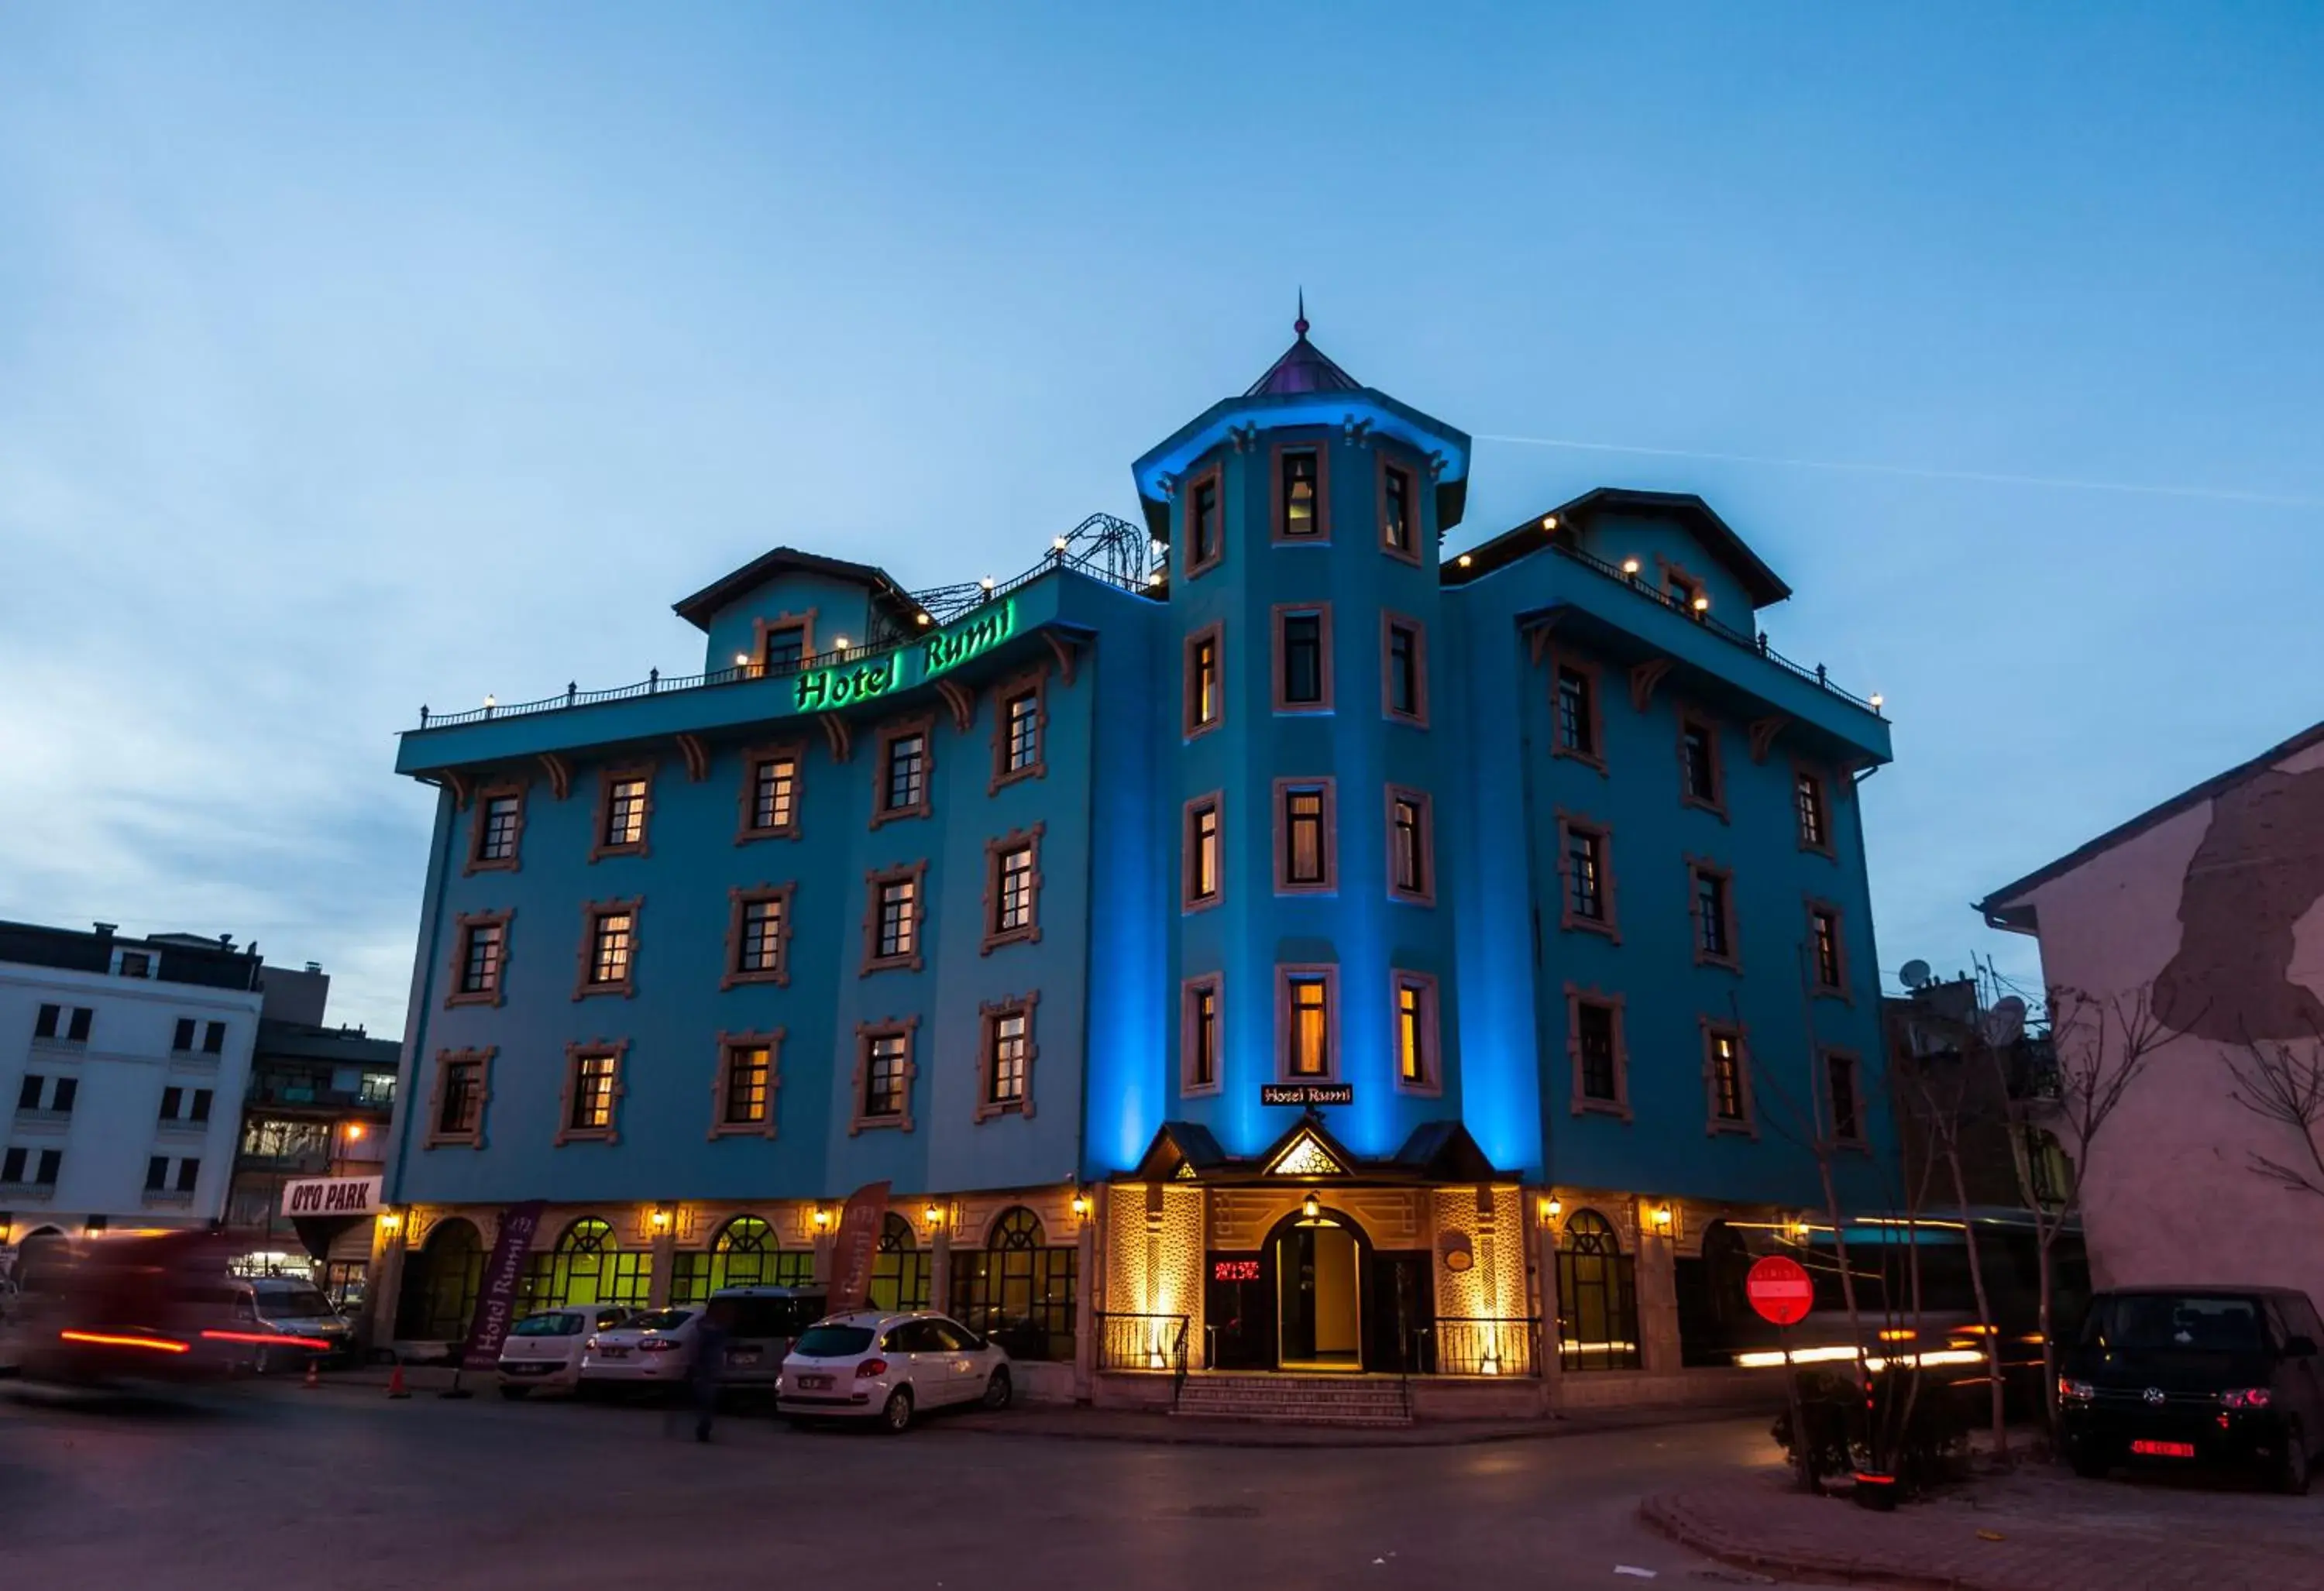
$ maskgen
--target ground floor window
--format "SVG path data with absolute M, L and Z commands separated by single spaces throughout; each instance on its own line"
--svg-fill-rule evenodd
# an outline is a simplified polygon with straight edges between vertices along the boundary
M 919 1311 L 930 1308 L 932 1272 L 930 1253 L 918 1248 L 911 1227 L 900 1217 L 890 1211 L 885 1219 L 867 1294 L 868 1306 L 881 1311 Z
M 768 1223 L 756 1216 L 738 1217 L 721 1229 L 709 1250 L 675 1254 L 670 1301 L 674 1305 L 702 1304 L 722 1288 L 752 1286 L 811 1286 L 814 1281 L 814 1252 L 807 1248 L 780 1249 Z
M 1560 1239 L 1558 1255 L 1558 1321 L 1562 1366 L 1568 1371 L 1628 1369 L 1640 1366 L 1633 1257 L 1621 1253 L 1617 1234 L 1602 1217 L 1587 1209 L 1578 1211 L 1568 1220 Z
M 465 1341 L 480 1286 L 484 1257 L 477 1228 L 466 1220 L 456 1218 L 438 1222 L 421 1249 L 407 1258 L 397 1312 L 396 1336 L 421 1341 Z
M 1013 1357 L 1030 1360 L 1069 1360 L 1074 1355 L 1079 1253 L 1076 1246 L 1047 1246 L 1040 1222 L 1030 1210 L 1017 1206 L 997 1219 L 985 1249 L 955 1249 L 951 1257 L 951 1313 L 964 1323 L 997 1341 Z
M 521 1306 L 527 1311 L 577 1304 L 604 1304 L 636 1309 L 647 1307 L 651 1277 L 650 1253 L 618 1248 L 609 1222 L 595 1217 L 576 1220 L 560 1238 L 552 1253 L 530 1256 Z

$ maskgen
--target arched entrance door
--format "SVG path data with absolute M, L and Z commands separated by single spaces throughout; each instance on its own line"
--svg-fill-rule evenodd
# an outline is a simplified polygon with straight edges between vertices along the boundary
M 466 1219 L 455 1217 L 438 1222 L 421 1250 L 407 1255 L 397 1311 L 396 1337 L 411 1341 L 464 1341 L 478 1292 L 484 1255 L 477 1228 Z
M 1360 1228 L 1351 1218 L 1319 1206 L 1313 1214 L 1298 1211 L 1278 1225 L 1268 1239 L 1277 1285 L 1277 1363 L 1284 1369 L 1360 1371 L 1364 1367 L 1364 1301 L 1369 1276 L 1370 1246 Z

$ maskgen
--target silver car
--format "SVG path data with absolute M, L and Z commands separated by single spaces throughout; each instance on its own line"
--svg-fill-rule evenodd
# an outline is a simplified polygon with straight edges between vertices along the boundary
M 996 1345 L 942 1314 L 864 1312 L 828 1317 L 802 1333 L 784 1363 L 778 1394 L 778 1411 L 798 1423 L 826 1418 L 877 1420 L 888 1432 L 903 1432 L 920 1412 L 949 1405 L 975 1404 L 991 1409 L 1006 1408 L 1014 1396 L 1008 1355 Z

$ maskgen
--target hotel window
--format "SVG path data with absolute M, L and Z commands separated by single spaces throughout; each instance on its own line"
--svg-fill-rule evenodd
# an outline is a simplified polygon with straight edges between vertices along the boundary
M 574 1045 L 567 1050 L 567 1073 L 562 1127 L 555 1140 L 558 1145 L 581 1139 L 612 1141 L 615 1138 L 616 1103 L 622 1092 L 619 1078 L 623 1044 L 608 1047 Z
M 637 917 L 642 897 L 630 899 L 587 903 L 585 906 L 584 935 L 575 998 L 595 994 L 633 994 Z
M 90 1036 L 94 1013 L 92 1008 L 46 1004 L 40 1007 L 36 1014 L 35 1038 L 65 1043 L 86 1044 Z
M 77 1099 L 78 1079 L 69 1076 L 45 1078 L 41 1074 L 28 1073 L 22 1079 L 17 1109 L 26 1112 L 38 1112 L 43 1108 L 43 1089 L 45 1084 L 47 1099 L 46 1110 L 55 1115 L 69 1115 L 73 1110 Z M 170 1116 L 175 1101 L 170 1097 L 183 1093 L 182 1090 L 164 1090 L 164 1117 Z M 210 1090 L 200 1090 L 206 1097 Z
M 1324 533 L 1320 492 L 1320 464 L 1318 453 L 1313 448 L 1282 449 L 1278 455 L 1278 539 L 1309 539 L 1320 538 Z
M 597 841 L 590 855 L 592 862 L 608 855 L 642 855 L 646 853 L 651 785 L 650 770 L 643 768 L 607 768 L 601 774 Z
M 1559 863 L 1564 887 L 1560 928 L 1598 932 L 1618 940 L 1609 832 L 1584 819 L 1560 813 L 1561 851 Z
M 452 987 L 446 1002 L 447 1007 L 466 1004 L 501 1004 L 508 946 L 509 927 L 512 911 L 492 913 L 465 914 L 456 918 L 456 936 Z M 180 1022 L 181 1036 L 189 1040 L 181 1048 L 190 1048 L 189 1024 Z
M 1277 609 L 1275 615 L 1277 667 L 1275 707 L 1280 711 L 1328 711 L 1332 704 L 1329 650 L 1330 629 L 1328 612 L 1319 609 Z
M 1713 1130 L 1748 1128 L 1750 1118 L 1747 1063 L 1740 1034 L 1737 1030 L 1705 1025 L 1706 1071 Z
M 797 747 L 755 749 L 743 753 L 744 779 L 738 841 L 773 837 L 797 837 L 798 829 L 802 757 Z
M 1695 602 L 1706 594 L 1701 583 L 1674 566 L 1665 564 L 1663 568 L 1666 593 L 1671 602 L 1699 621 L 1707 614 L 1707 608 L 1698 609 Z
M 776 1084 L 776 1049 L 781 1034 L 723 1036 L 714 1136 L 731 1134 L 774 1134 L 774 1105 Z
M 180 1017 L 176 1020 L 171 1045 L 173 1053 L 188 1053 L 196 1049 L 198 1025 L 196 1019 Z
M 1220 1082 L 1220 1063 L 1222 1014 L 1222 975 L 1213 973 L 1186 980 L 1182 987 L 1181 1092 L 1189 1094 L 1215 1091 Z
M 1420 792 L 1390 786 L 1388 792 L 1387 826 L 1388 848 L 1388 892 L 1392 898 L 1425 905 L 1434 904 L 1432 808 L 1431 797 Z
M 1187 529 L 1186 572 L 1189 576 L 1199 575 L 1218 563 L 1223 553 L 1223 530 L 1219 474 L 1214 470 L 1195 482 L 1190 489 L 1186 514 Z
M 870 875 L 865 971 L 899 968 L 918 969 L 920 962 L 918 931 L 922 910 L 921 889 L 924 863 L 904 869 Z
M 1188 738 L 1217 726 L 1223 715 L 1222 678 L 1222 630 L 1214 625 L 1189 636 L 1185 642 L 1183 733 Z
M 1698 862 L 1692 867 L 1692 906 L 1695 930 L 1695 961 L 1734 967 L 1738 960 L 1734 941 L 1730 878 L 1724 870 Z
M 924 810 L 927 803 L 927 735 L 921 730 L 899 734 L 885 742 L 881 809 L 883 815 L 894 816 Z
M 726 969 L 720 986 L 722 989 L 747 983 L 788 983 L 788 944 L 792 930 L 790 906 L 793 885 L 786 885 L 730 889 L 730 917 L 726 945 Z
M 1036 995 L 981 1005 L 980 1089 L 974 1119 L 981 1122 L 1003 1114 L 1033 1115 L 1030 1079 L 1034 1057 L 1033 1022 Z
M 1840 912 L 1837 907 L 1812 903 L 1808 908 L 1810 955 L 1815 989 L 1820 994 L 1846 995 L 1845 959 Z
M 1834 1140 L 1847 1145 L 1861 1143 L 1865 1137 L 1861 1115 L 1858 1063 L 1855 1056 L 1837 1052 L 1827 1052 L 1824 1057 L 1831 1128 Z
M 1038 845 L 1046 825 L 1037 824 L 1031 831 L 1018 831 L 986 844 L 986 930 L 981 949 L 987 952 L 1004 943 L 1038 941 L 1040 937 L 1038 906 L 1041 878 L 1038 864 Z
M 1336 973 L 1329 968 L 1286 969 L 1279 971 L 1281 1051 L 1280 1076 L 1290 1081 L 1332 1078 L 1336 1069 Z
M 517 866 L 523 816 L 523 796 L 521 790 L 486 790 L 480 795 L 475 823 L 473 845 L 467 870 L 512 869 Z
M 1723 805 L 1716 727 L 1703 721 L 1682 717 L 1679 743 L 1683 797 L 1686 803 L 1719 811 Z
M 149 1161 L 143 1191 L 150 1195 L 189 1195 L 196 1191 L 201 1162 L 196 1157 L 179 1157 L 174 1163 L 174 1185 L 171 1179 L 172 1161 L 169 1156 L 152 1156 Z
M 429 1117 L 428 1145 L 464 1144 L 481 1147 L 484 1113 L 487 1098 L 488 1070 L 492 1049 L 478 1051 L 446 1051 L 438 1055 L 435 1098 Z
M 1185 808 L 1182 891 L 1182 907 L 1190 910 L 1214 905 L 1222 896 L 1222 796 L 1214 794 L 1189 803 Z
M 168 1122 L 206 1123 L 209 1117 L 215 1091 L 208 1089 L 189 1089 L 180 1086 L 164 1088 L 159 1119 Z
M 1561 754 L 1592 762 L 1600 762 L 1595 672 L 1567 664 L 1560 664 L 1555 669 L 1555 750 Z
M 1400 972 L 1392 974 L 1394 1035 L 1397 1085 L 1403 1090 L 1433 1091 L 1439 1088 L 1437 992 L 1436 979 L 1422 974 Z
M 1277 892 L 1327 892 L 1336 887 L 1335 815 L 1333 782 L 1325 780 L 1312 782 L 1277 781 L 1276 788 L 1277 805 Z
M 1577 996 L 1572 997 L 1572 1059 L 1575 1069 L 1574 1104 L 1576 1110 L 1598 1108 L 1627 1111 L 1627 1092 L 1623 1072 L 1619 1005 L 1614 1001 Z
M 200 1053 L 210 1055 L 222 1054 L 226 1031 L 226 1024 L 222 1021 L 204 1022 Z
M 794 622 L 773 625 L 767 629 L 761 656 L 761 669 L 770 674 L 795 673 L 799 669 L 807 654 L 807 630 L 806 624 Z
M 1381 506 L 1382 545 L 1387 551 L 1410 558 L 1416 553 L 1416 530 L 1413 510 L 1413 478 L 1410 473 L 1398 465 L 1382 464 Z
M 1831 847 L 1823 780 L 1817 774 L 1803 769 L 1795 771 L 1795 798 L 1799 848 L 1830 853 Z
M 1003 703 L 1003 731 L 1004 738 L 1001 773 L 1019 773 L 1031 768 L 1040 761 L 1041 694 L 1037 689 L 1028 689 L 1010 696 Z
M 909 1093 L 914 1070 L 912 1057 L 913 1023 L 859 1028 L 858 1108 L 852 1132 L 869 1127 L 892 1127 L 910 1131 Z
M 1416 621 L 1386 614 L 1383 619 L 1383 713 L 1388 717 L 1425 727 L 1428 718 L 1425 631 Z
M 54 1150 L 33 1151 L 23 1147 L 9 1147 L 0 1158 L 0 1184 L 14 1185 L 53 1186 L 57 1181 L 60 1166 L 60 1152 Z

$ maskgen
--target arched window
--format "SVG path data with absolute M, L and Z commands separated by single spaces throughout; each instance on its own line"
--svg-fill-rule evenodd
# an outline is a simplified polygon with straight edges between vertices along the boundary
M 1744 1280 L 1754 1261 L 1740 1234 L 1726 1220 L 1712 1220 L 1702 1230 L 1699 1257 L 1675 1256 L 1673 1265 L 1683 1365 L 1692 1366 L 1730 1366 L 1738 1351 L 1762 1346 L 1767 1329 L 1748 1305 Z
M 598 1303 L 641 1310 L 650 1300 L 650 1256 L 646 1251 L 620 1249 L 610 1223 L 595 1216 L 578 1219 L 568 1227 L 549 1255 L 535 1255 L 530 1259 L 523 1306 L 529 1310 Z
M 890 1210 L 884 1219 L 868 1292 L 868 1301 L 872 1308 L 892 1311 L 914 1311 L 930 1308 L 932 1255 L 918 1248 L 917 1237 L 908 1222 Z
M 438 1223 L 419 1252 L 408 1255 L 397 1306 L 396 1336 L 410 1340 L 462 1342 L 466 1338 L 481 1282 L 484 1255 L 478 1229 L 466 1219 L 449 1218 Z
M 1637 1327 L 1634 1260 L 1621 1252 L 1615 1229 L 1597 1212 L 1582 1209 L 1568 1220 L 1560 1237 L 1558 1257 L 1558 1322 L 1563 1368 L 1570 1371 L 1637 1368 L 1641 1362 Z
M 810 1286 L 814 1280 L 814 1253 L 807 1248 L 782 1249 L 770 1223 L 755 1215 L 736 1216 L 719 1230 L 708 1251 L 676 1253 L 670 1301 L 674 1304 L 702 1304 L 722 1288 L 773 1285 Z
M 1076 1246 L 1049 1246 L 1039 1219 L 1021 1205 L 1004 1211 L 992 1224 L 983 1250 L 954 1250 L 951 1259 L 951 1313 L 973 1329 L 993 1337 L 1012 1356 L 1023 1359 L 1070 1359 L 1074 1351 L 1079 1254 Z

